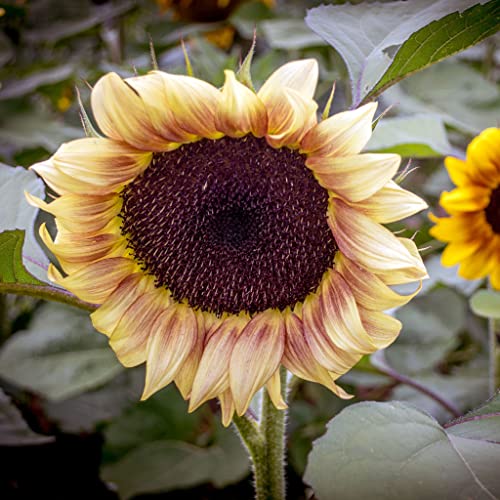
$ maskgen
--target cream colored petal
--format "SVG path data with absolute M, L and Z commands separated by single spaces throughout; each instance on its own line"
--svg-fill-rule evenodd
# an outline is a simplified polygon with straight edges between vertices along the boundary
M 154 279 L 139 272 L 130 275 L 123 280 L 100 307 L 90 315 L 94 327 L 102 333 L 110 337 L 124 314 L 133 303 L 141 296 L 154 290 Z
M 401 331 L 402 325 L 400 321 L 393 317 L 377 311 L 368 310 L 360 307 L 359 310 L 363 325 L 369 335 L 381 348 L 385 348 L 394 342 Z
M 223 134 L 215 127 L 215 119 L 218 103 L 221 96 L 219 91 L 214 87 L 208 83 L 192 77 L 181 75 L 174 75 L 162 72 L 156 72 L 163 80 L 165 91 L 166 103 L 174 118 L 179 128 L 185 132 L 194 136 L 215 139 L 220 138 Z
M 409 268 L 414 269 L 418 278 L 424 278 L 427 274 L 421 259 L 417 258 L 410 253 L 404 244 L 388 230 L 348 205 L 340 199 L 331 199 L 329 209 L 328 222 L 338 246 L 342 253 L 365 268 L 375 273 L 385 271 Z
M 276 408 L 282 410 L 289 408 L 285 401 L 282 395 L 281 383 L 280 376 L 280 369 L 278 368 L 268 381 L 265 386 L 271 400 Z
M 66 277 L 62 276 L 53 265 L 49 265 L 48 274 L 49 279 L 70 291 L 82 300 L 97 304 L 103 304 L 112 292 L 116 289 L 120 282 L 136 270 L 136 264 L 132 260 L 124 258 L 112 258 L 102 260 L 91 264 Z
M 248 322 L 237 316 L 230 316 L 213 332 L 204 347 L 203 352 L 197 372 L 194 380 L 190 398 L 189 411 L 193 411 L 206 401 L 213 398 L 222 393 L 229 388 L 229 370 L 231 355 L 234 347 L 241 332 Z
M 221 412 L 222 416 L 222 423 L 224 427 L 228 427 L 231 423 L 235 410 L 234 402 L 231 393 L 230 389 L 228 389 L 218 396 L 220 403 Z
M 123 313 L 120 319 L 116 325 L 109 339 L 109 344 L 116 354 L 121 363 L 127 367 L 131 367 L 136 366 L 146 361 L 150 339 L 155 329 L 156 321 L 161 313 L 167 308 L 170 301 L 165 299 L 166 292 L 159 289 L 156 289 L 150 292 L 147 292 L 139 296 Z
M 274 148 L 278 148 L 284 146 L 293 147 L 297 147 L 301 139 L 310 129 L 316 125 L 317 119 L 316 113 L 317 109 L 317 105 L 312 99 L 305 99 L 301 94 L 291 89 L 285 88 L 269 97 L 262 98 L 267 110 L 268 118 L 268 133 L 266 137 L 267 142 Z
M 26 199 L 31 205 L 39 208 L 55 216 L 59 224 L 70 232 L 96 232 L 101 230 L 107 225 L 120 213 L 122 202 L 121 198 L 115 193 L 95 196 L 89 195 L 66 194 L 56 199 L 49 204 L 25 191 Z
M 146 169 L 152 160 L 152 153 L 138 150 L 126 144 L 116 142 L 108 139 L 94 138 L 83 138 L 66 143 L 60 146 L 51 159 L 52 163 L 57 170 L 69 176 L 74 177 L 83 182 L 90 184 L 109 188 L 109 191 L 119 188 L 131 181 Z
M 278 368 L 280 364 L 284 348 L 284 327 L 282 315 L 279 311 L 267 310 L 253 317 L 244 329 L 233 349 L 230 362 L 230 385 L 236 409 L 238 415 L 243 415 L 247 409 L 253 396 L 271 377 Z
M 289 62 L 285 64 L 272 73 L 262 86 L 258 93 L 259 96 L 267 100 L 278 91 L 284 87 L 292 89 L 301 94 L 304 98 L 313 99 L 317 84 L 319 71 L 317 61 L 313 59 L 306 59 Z
M 343 374 L 350 369 L 361 359 L 362 355 L 345 351 L 335 345 L 329 335 L 326 333 L 324 323 L 324 316 L 319 296 L 311 294 L 305 299 L 302 312 L 303 316 L 304 336 L 309 347 L 315 359 L 336 378 Z
M 109 73 L 100 78 L 91 92 L 91 107 L 99 128 L 110 138 L 119 141 L 123 141 L 141 150 L 150 151 L 166 151 L 172 148 L 171 143 L 157 133 L 147 113 L 144 102 L 135 90 L 115 73 Z
M 403 219 L 428 208 L 427 203 L 418 196 L 402 188 L 393 181 L 389 181 L 385 186 L 370 197 L 366 199 L 358 201 L 355 206 L 356 209 L 377 222 L 385 224 Z
M 400 295 L 387 286 L 382 280 L 374 274 L 368 271 L 338 252 L 335 259 L 335 268 L 344 278 L 349 285 L 357 304 L 369 310 L 374 310 L 381 311 L 396 307 L 400 307 L 410 301 L 421 289 L 421 283 L 414 292 L 408 295 Z
M 351 202 L 357 202 L 365 200 L 383 188 L 387 183 L 397 172 L 401 159 L 399 155 L 393 154 L 377 154 L 368 153 L 350 156 L 332 157 L 312 156 L 306 160 L 306 165 L 313 170 L 316 178 L 321 185 Z
M 146 399 L 156 392 L 172 382 L 182 365 L 191 353 L 196 344 L 197 332 L 198 325 L 195 313 L 189 306 L 182 304 L 173 304 L 159 316 L 149 337 L 147 348 L 146 380 L 142 400 Z
M 321 122 L 307 133 L 301 142 L 300 149 L 303 153 L 326 156 L 328 155 L 337 156 L 348 156 L 358 154 L 367 143 L 371 136 L 373 118 L 377 107 L 377 103 L 369 103 L 355 110 L 342 112 L 334 115 Z
M 244 85 L 237 81 L 233 71 L 225 70 L 225 83 L 221 91 L 221 96 L 217 108 L 215 123 L 216 128 L 225 134 L 231 137 L 240 137 L 250 133 L 257 137 L 262 137 L 267 133 L 268 127 L 268 122 L 266 109 L 263 103 L 254 92 Z

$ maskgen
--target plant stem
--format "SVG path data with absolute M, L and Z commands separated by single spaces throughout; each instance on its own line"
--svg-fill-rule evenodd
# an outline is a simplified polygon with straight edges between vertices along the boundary
M 59 288 L 49 285 L 38 285 L 19 283 L 8 283 L 0 282 L 0 294 L 6 293 L 11 294 L 29 296 L 41 299 L 63 303 L 88 311 L 94 311 L 97 307 L 97 306 L 81 300 L 69 292 Z

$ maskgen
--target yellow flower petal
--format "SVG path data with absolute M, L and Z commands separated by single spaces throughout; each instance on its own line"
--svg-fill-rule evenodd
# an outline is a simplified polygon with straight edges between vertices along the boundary
M 276 408 L 282 410 L 288 408 L 288 406 L 283 398 L 282 394 L 280 374 L 280 369 L 278 368 L 268 381 L 265 386 L 271 400 Z
M 117 141 L 123 141 L 145 151 L 168 151 L 171 147 L 171 143 L 157 133 L 147 113 L 144 102 L 135 90 L 115 73 L 108 73 L 99 80 L 94 87 L 91 94 L 91 105 L 96 121 L 100 128 L 108 137 Z
M 454 266 L 477 251 L 485 242 L 479 238 L 478 239 L 467 241 L 450 242 L 444 250 L 441 256 L 441 261 L 443 265 L 449 267 Z
M 480 183 L 487 187 L 494 188 L 500 183 L 500 128 L 488 128 L 472 140 L 467 149 L 467 160 L 473 168 L 474 177 L 475 181 Z
M 231 393 L 230 389 L 228 389 L 222 393 L 218 396 L 220 403 L 222 418 L 222 423 L 224 427 L 228 427 L 231 423 L 235 410 L 235 405 Z
M 251 321 L 245 327 L 232 351 L 229 376 L 231 389 L 237 414 L 241 416 L 245 413 L 253 396 L 271 377 L 278 368 L 280 364 L 284 349 L 284 325 L 281 313 L 273 310 L 267 310 L 253 317 Z
M 449 175 L 454 184 L 461 187 L 469 185 L 474 183 L 473 179 L 474 175 L 469 165 L 464 161 L 454 157 L 448 157 L 444 159 L 445 166 Z
M 487 276 L 493 268 L 495 262 L 500 252 L 500 235 L 496 234 L 488 243 L 482 245 L 474 253 L 463 259 L 460 265 L 458 275 L 466 279 L 478 279 Z
M 195 313 L 189 306 L 182 304 L 173 304 L 158 317 L 149 336 L 147 351 L 146 380 L 143 394 L 140 400 L 144 400 L 173 381 L 177 373 L 195 346 L 198 326 Z
M 393 154 L 374 154 L 368 153 L 359 155 L 335 157 L 312 156 L 306 160 L 306 165 L 313 170 L 316 178 L 321 185 L 351 202 L 357 202 L 367 199 L 383 188 L 387 183 L 397 172 L 401 159 L 399 155 Z
M 358 154 L 367 143 L 371 136 L 372 132 L 372 122 L 377 107 L 377 103 L 369 103 L 355 110 L 342 112 L 334 115 L 321 122 L 307 133 L 303 139 L 300 146 L 301 152 L 318 156 L 348 156 Z
M 450 192 L 442 192 L 440 199 L 440 203 L 447 212 L 451 214 L 466 212 L 472 212 L 482 210 L 488 206 L 490 199 L 491 189 L 475 185 L 476 186 L 466 186 L 457 188 Z
M 251 132 L 255 137 L 261 137 L 265 135 L 267 131 L 268 125 L 267 113 L 266 108 L 257 95 L 244 85 L 237 81 L 233 71 L 225 70 L 225 83 L 222 89 L 215 119 L 215 125 L 218 130 L 231 137 L 241 137 Z
M 458 214 L 448 217 L 439 218 L 430 213 L 429 217 L 436 225 L 431 228 L 428 232 L 434 237 L 444 242 L 455 241 L 466 241 L 474 239 L 480 239 L 491 234 L 491 228 L 487 223 L 483 212 L 473 212 L 467 213 Z
M 368 310 L 360 307 L 359 310 L 363 325 L 371 339 L 378 344 L 382 348 L 386 348 L 395 341 L 400 332 L 403 324 L 395 318 L 386 314 L 376 311 Z

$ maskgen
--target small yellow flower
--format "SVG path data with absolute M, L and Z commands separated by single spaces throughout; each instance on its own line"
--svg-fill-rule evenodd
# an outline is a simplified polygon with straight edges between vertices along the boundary
M 287 63 L 272 74 L 256 94 L 238 81 L 232 71 L 226 70 L 222 90 L 195 78 L 156 71 L 124 80 L 112 72 L 99 79 L 90 97 L 96 122 L 107 138 L 86 138 L 63 144 L 50 159 L 32 167 L 59 196 L 49 204 L 28 194 L 29 202 L 55 215 L 58 232 L 54 242 L 43 225 L 40 236 L 57 257 L 64 274 L 51 265 L 48 277 L 84 300 L 100 305 L 91 316 L 95 328 L 109 337 L 110 344 L 125 367 L 146 363 L 145 399 L 174 380 L 193 410 L 215 396 L 221 401 L 223 423 L 228 426 L 235 411 L 242 416 L 256 391 L 265 386 L 276 406 L 282 408 L 279 373 L 281 363 L 297 376 L 323 384 L 341 397 L 349 397 L 334 381 L 365 356 L 394 342 L 402 324 L 382 311 L 408 302 L 414 294 L 402 297 L 387 285 L 414 282 L 427 276 L 414 241 L 397 237 L 380 224 L 396 221 L 426 208 L 424 201 L 391 181 L 401 163 L 399 155 L 359 153 L 371 137 L 375 103 L 317 121 L 317 105 L 313 99 L 318 77 L 317 61 L 310 59 Z
M 476 279 L 489 276 L 493 287 L 500 291 L 500 128 L 490 128 L 485 130 L 469 144 L 465 161 L 452 157 L 445 158 L 445 165 L 452 180 L 457 188 L 449 192 L 443 192 L 440 199 L 441 206 L 449 213 L 450 217 L 439 218 L 433 215 L 429 216 L 437 224 L 430 231 L 431 236 L 448 243 L 442 255 L 442 265 L 449 266 L 460 264 L 458 274 L 467 279 Z

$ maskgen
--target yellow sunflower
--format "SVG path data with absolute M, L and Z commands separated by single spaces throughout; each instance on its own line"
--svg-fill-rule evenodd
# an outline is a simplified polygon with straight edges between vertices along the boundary
M 360 154 L 371 135 L 376 104 L 372 103 L 317 122 L 317 105 L 313 99 L 319 73 L 315 59 L 293 61 L 277 69 L 256 93 L 239 82 L 232 71 L 225 71 L 225 84 L 220 90 L 199 79 L 156 71 L 124 80 L 113 72 L 102 77 L 92 91 L 91 102 L 95 119 L 106 138 L 86 138 L 63 144 L 50 159 L 32 167 L 59 196 L 49 204 L 28 194 L 29 202 L 55 215 L 58 232 L 54 241 L 43 225 L 40 236 L 58 258 L 63 274 L 51 265 L 48 277 L 80 298 L 100 306 L 91 316 L 95 328 L 109 337 L 109 343 L 125 367 L 146 363 L 145 399 L 174 380 L 192 411 L 211 398 L 220 399 L 223 423 L 228 426 L 235 411 L 242 416 L 255 393 L 264 385 L 277 408 L 285 407 L 280 394 L 280 364 L 298 376 L 325 385 L 341 397 L 349 396 L 334 382 L 362 357 L 392 343 L 400 331 L 400 322 L 381 311 L 406 303 L 414 295 L 400 296 L 387 285 L 416 282 L 427 275 L 414 241 L 397 237 L 381 225 L 404 218 L 426 207 L 424 201 L 391 181 L 401 161 L 397 154 Z
M 467 279 L 478 279 L 489 275 L 493 288 L 500 290 L 500 128 L 490 128 L 485 130 L 470 143 L 467 149 L 466 161 L 451 157 L 445 158 L 445 165 L 450 176 L 457 188 L 449 192 L 443 192 L 440 199 L 441 206 L 449 213 L 450 217 L 439 218 L 431 214 L 431 219 L 437 224 L 430 231 L 431 236 L 448 243 L 442 255 L 442 262 L 446 267 L 460 264 L 458 274 Z

